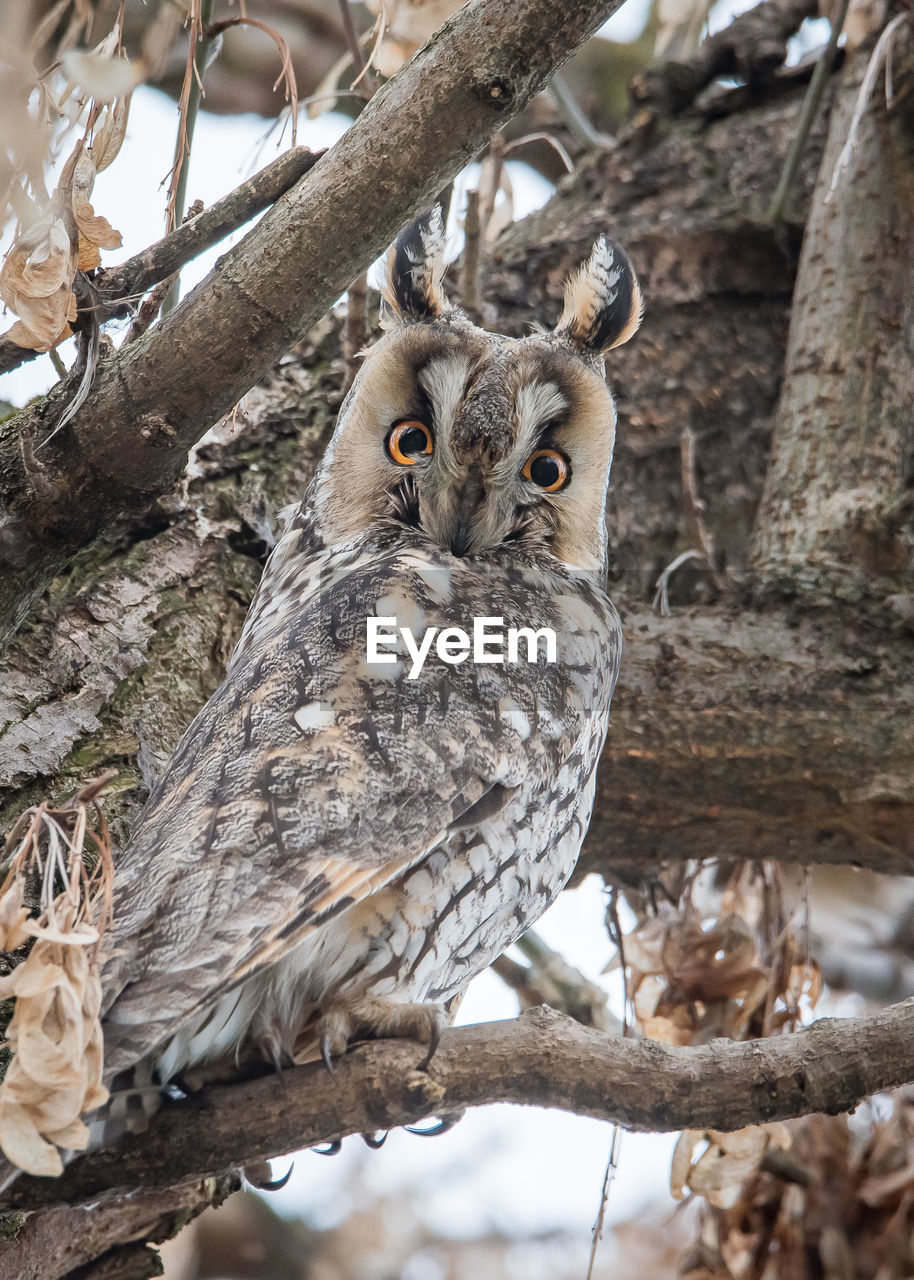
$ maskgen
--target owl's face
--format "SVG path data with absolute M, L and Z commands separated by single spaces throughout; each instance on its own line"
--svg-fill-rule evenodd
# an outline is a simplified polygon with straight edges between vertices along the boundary
M 482 330 L 446 302 L 441 285 L 441 230 L 433 214 L 407 230 L 390 251 L 384 300 L 395 325 L 369 353 L 349 393 L 315 487 L 315 513 L 329 542 L 344 541 L 397 521 L 422 530 L 433 543 L 457 556 L 484 557 L 509 543 L 541 548 L 573 568 L 600 572 L 605 558 L 604 509 L 615 431 L 616 412 L 603 375 L 602 353 L 630 337 L 640 322 L 641 299 L 633 271 L 619 247 L 599 241 L 590 260 L 566 288 L 566 308 L 555 332 L 514 340 Z

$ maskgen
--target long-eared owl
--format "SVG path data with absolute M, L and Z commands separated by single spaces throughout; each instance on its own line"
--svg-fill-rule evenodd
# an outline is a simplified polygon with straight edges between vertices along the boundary
M 604 509 L 617 419 L 603 371 L 603 354 L 635 333 L 642 309 L 637 280 L 623 251 L 603 237 L 565 288 L 565 308 L 555 329 L 514 340 L 477 328 L 443 293 L 443 235 L 437 210 L 405 230 L 387 255 L 383 300 L 388 332 L 370 350 L 341 408 L 334 435 L 312 483 L 272 554 L 223 683 L 186 731 L 117 865 L 113 925 L 102 979 L 106 1083 L 129 1069 L 144 1069 L 161 1085 L 200 1065 L 244 1053 L 282 1061 L 338 1056 L 356 1036 L 408 1035 L 433 1043 L 450 1007 L 470 980 L 535 922 L 568 880 L 587 829 L 621 648 L 620 622 L 606 594 Z

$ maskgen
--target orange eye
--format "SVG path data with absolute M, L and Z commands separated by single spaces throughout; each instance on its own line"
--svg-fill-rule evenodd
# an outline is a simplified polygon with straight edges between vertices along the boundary
M 534 451 L 527 459 L 522 469 L 522 476 L 548 493 L 555 493 L 564 488 L 570 478 L 570 468 L 567 458 L 556 449 L 546 448 Z
M 394 425 L 387 438 L 386 445 L 387 451 L 392 460 L 401 465 L 412 466 L 423 456 L 431 455 L 433 451 L 433 442 L 431 432 L 425 424 L 418 420 L 407 419 Z

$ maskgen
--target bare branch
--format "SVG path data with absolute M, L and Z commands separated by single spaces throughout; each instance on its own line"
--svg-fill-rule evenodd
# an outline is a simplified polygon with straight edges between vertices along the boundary
M 694 1049 L 608 1036 L 543 1006 L 518 1018 L 446 1031 L 428 1073 L 416 1069 L 424 1050 L 409 1042 L 381 1041 L 351 1050 L 331 1077 L 320 1063 L 284 1072 L 281 1086 L 273 1074 L 241 1083 L 211 1087 L 158 1113 L 148 1132 L 116 1148 L 79 1158 L 58 1181 L 21 1177 L 2 1198 L 2 1210 L 34 1210 L 62 1202 L 72 1203 L 119 1189 L 136 1192 L 188 1181 L 341 1137 L 413 1123 L 425 1117 L 498 1102 L 551 1107 L 645 1131 L 716 1128 L 726 1130 L 818 1112 L 834 1114 L 852 1109 L 867 1095 L 914 1081 L 914 998 L 865 1019 L 824 1019 L 795 1034 L 739 1043 L 719 1040 Z
M 171 276 L 185 264 L 220 242 L 225 237 L 271 205 L 317 163 L 325 151 L 313 152 L 306 147 L 297 147 L 286 152 L 223 198 L 123 264 L 98 271 L 92 280 L 104 304 L 100 321 L 129 315 L 129 302 Z M 24 348 L 0 337 L 0 375 L 40 356 L 41 352 Z
M 58 511 L 37 518 L 29 511 L 17 437 L 27 422 L 36 422 L 38 440 L 58 421 L 67 392 L 56 389 L 39 405 L 0 426 L 0 505 L 17 519 L 36 550 L 26 564 L 0 564 L 0 641 L 8 638 L 55 572 L 127 508 L 146 505 L 175 482 L 191 445 L 325 312 L 352 279 L 376 258 L 410 216 L 423 209 L 498 128 L 520 111 L 548 78 L 619 5 L 619 0 L 572 0 L 558 7 L 550 0 L 473 0 L 440 29 L 421 53 L 381 89 L 337 145 L 219 263 L 214 271 L 161 323 L 106 364 L 84 406 L 52 444 L 59 469 L 70 479 L 70 493 Z

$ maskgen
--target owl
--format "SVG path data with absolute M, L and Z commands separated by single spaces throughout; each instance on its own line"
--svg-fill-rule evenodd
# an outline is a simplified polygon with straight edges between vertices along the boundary
M 382 303 L 387 331 L 369 352 L 340 410 L 334 434 L 312 483 L 273 551 L 222 684 L 185 733 L 117 865 L 112 926 L 102 977 L 105 1083 L 145 1078 L 144 1100 L 195 1068 L 251 1056 L 278 1064 L 323 1059 L 330 1065 L 356 1039 L 403 1035 L 433 1046 L 467 984 L 536 921 L 568 880 L 587 829 L 621 648 L 620 620 L 605 593 L 605 504 L 617 417 L 602 367 L 605 352 L 630 338 L 640 323 L 642 296 L 623 250 L 603 237 L 567 286 L 557 328 L 515 340 L 478 328 L 444 296 L 442 218 L 435 210 L 404 231 L 387 254 Z M 371 660 L 371 626 L 387 638 L 385 651 Z M 412 653 L 424 644 L 427 652 L 419 672 Z

